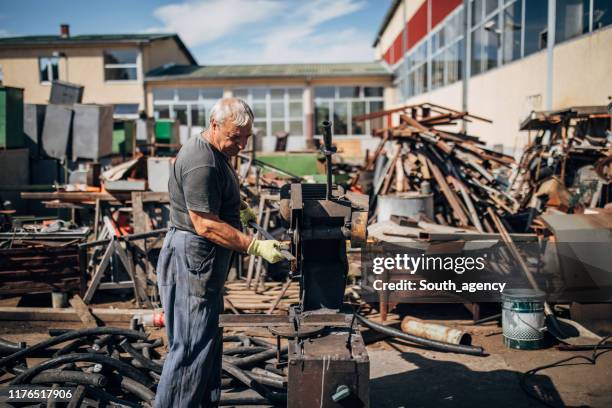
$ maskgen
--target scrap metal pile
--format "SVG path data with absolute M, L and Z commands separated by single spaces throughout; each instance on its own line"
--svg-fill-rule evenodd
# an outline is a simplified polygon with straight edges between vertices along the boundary
M 612 200 L 612 191 L 609 186 L 612 181 L 612 106 L 596 106 L 594 107 L 576 107 L 554 112 L 534 112 L 525 119 L 521 126 L 522 131 L 535 132 L 535 136 L 526 147 L 511 185 L 510 191 L 523 208 L 528 208 L 532 214 L 542 213 L 547 207 L 563 212 L 583 213 L 586 208 L 602 208 Z
M 422 213 L 421 219 L 444 225 L 473 228 L 481 232 L 494 232 L 493 225 L 487 215 L 487 208 L 492 208 L 500 214 L 512 214 L 518 211 L 519 203 L 505 191 L 506 177 L 515 161 L 512 157 L 488 148 L 475 136 L 443 130 L 444 126 L 457 124 L 458 120 L 477 120 L 490 122 L 483 118 L 431 104 L 421 104 L 373 113 L 355 118 L 355 120 L 369 120 L 394 114 L 399 115 L 399 125 L 373 131 L 374 135 L 382 138 L 374 154 L 366 160 L 365 171 L 373 171 L 378 163 L 378 177 L 374 177 L 371 195 L 372 201 L 382 196 L 412 191 L 427 194 L 433 193 L 433 214 Z M 380 166 L 380 158 L 387 142 L 393 142 L 393 152 L 384 165 Z M 354 184 L 360 184 L 358 179 Z
M 70 396 L 61 401 L 70 400 L 70 406 L 103 406 L 152 407 L 163 364 L 160 353 L 163 349 L 162 339 L 151 339 L 145 331 L 110 327 L 95 327 L 81 330 L 49 330 L 50 338 L 29 346 L 0 339 L 0 368 L 5 372 L 4 379 L 13 386 L 28 385 L 69 388 Z M 279 348 L 259 338 L 240 334 L 225 336 L 224 341 L 221 405 L 267 404 L 285 403 L 287 382 L 286 371 L 280 362 L 286 360 L 287 346 Z M 37 364 L 26 364 L 27 359 L 36 357 Z

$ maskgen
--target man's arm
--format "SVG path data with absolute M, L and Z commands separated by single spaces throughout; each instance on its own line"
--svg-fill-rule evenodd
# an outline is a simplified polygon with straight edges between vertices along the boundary
M 223 221 L 215 214 L 189 210 L 190 218 L 198 235 L 205 237 L 216 244 L 241 253 L 246 253 L 249 246 L 253 238 L 245 234 Z

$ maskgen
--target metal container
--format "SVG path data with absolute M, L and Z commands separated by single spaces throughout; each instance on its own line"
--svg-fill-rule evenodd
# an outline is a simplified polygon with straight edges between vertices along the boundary
M 153 119 L 146 118 L 148 119 L 140 119 L 136 120 L 136 139 L 139 141 L 143 141 L 151 144 L 154 140 L 154 131 L 155 123 Z
M 405 192 L 378 196 L 378 222 L 390 220 L 392 215 L 411 217 L 415 217 L 421 214 L 425 214 L 429 219 L 434 219 L 433 202 L 433 194 L 423 194 L 419 192 Z
M 113 107 L 109 105 L 81 104 L 76 104 L 73 106 L 74 112 L 72 154 L 74 160 L 80 158 L 96 160 L 112 154 L 113 140 Z
M 112 146 L 112 153 L 123 155 L 131 154 L 133 151 L 134 140 L 136 136 L 136 122 L 132 120 L 115 121 L 113 125 Z
M 82 99 L 84 87 L 80 85 L 62 81 L 57 80 L 52 82 L 51 91 L 49 101 L 50 104 L 69 104 L 69 105 L 82 102 Z
M 151 157 L 147 159 L 147 163 L 148 185 L 150 190 L 157 192 L 168 192 L 168 187 L 169 177 L 172 166 L 172 158 L 168 157 Z
M 24 117 L 23 108 L 23 89 L 10 87 L 0 87 L 0 148 L 18 148 L 24 146 L 23 127 L 23 121 Z
M 7 201 L 11 201 L 11 208 L 17 210 L 19 214 L 26 212 L 27 205 L 27 201 L 20 198 L 20 186 L 24 186 L 30 184 L 29 164 L 29 150 L 25 148 L 19 149 L 0 150 L 0 203 Z
M 43 151 L 47 156 L 58 159 L 64 159 L 68 156 L 69 150 L 69 144 L 71 135 L 73 112 L 72 107 L 67 105 L 48 105 L 46 110 L 42 137 Z
M 156 143 L 177 144 L 180 142 L 179 129 L 179 122 L 174 120 L 168 119 L 160 119 L 155 122 L 155 139 Z
M 44 121 L 46 110 L 46 105 L 38 104 L 24 104 L 24 126 L 25 144 L 30 150 L 30 157 L 35 158 L 41 157 L 42 151 L 42 137 Z
M 544 344 L 544 335 L 545 323 L 544 308 L 545 296 L 544 292 L 532 289 L 507 289 L 502 294 L 502 320 L 503 340 L 505 345 L 510 348 L 518 349 L 533 350 L 542 348 Z

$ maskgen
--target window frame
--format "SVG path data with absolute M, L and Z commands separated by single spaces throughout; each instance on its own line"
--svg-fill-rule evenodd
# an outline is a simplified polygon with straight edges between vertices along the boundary
M 353 103 L 358 102 L 365 102 L 365 114 L 371 113 L 370 106 L 372 102 L 382 102 L 384 106 L 384 86 L 347 84 L 333 87 L 334 89 L 333 97 L 313 97 L 314 108 L 313 113 L 313 132 L 315 137 L 322 137 L 318 124 L 316 122 L 316 112 L 317 106 L 322 106 L 327 105 L 328 113 L 327 120 L 333 124 L 333 119 L 335 103 L 346 104 L 346 120 L 347 134 L 338 134 L 334 133 L 334 137 L 347 138 L 355 138 L 370 137 L 371 133 L 371 121 L 365 121 L 362 134 L 353 134 Z M 359 88 L 358 97 L 350 97 L 340 96 L 340 88 L 346 87 Z M 365 88 L 383 88 L 382 96 L 365 96 Z M 316 86 L 313 86 L 313 95 L 316 94 L 315 90 Z M 329 86 L 322 86 L 319 88 L 326 88 Z
M 141 79 L 140 67 L 141 65 L 141 54 L 140 50 L 133 48 L 106 48 L 102 50 L 103 74 L 103 78 L 105 83 L 111 83 L 115 84 L 126 83 L 138 83 Z M 106 55 L 113 51 L 130 51 L 135 52 L 136 58 L 134 63 L 112 64 L 106 64 Z M 132 79 L 107 79 L 107 69 L 135 69 L 136 73 L 136 77 Z
M 39 83 L 45 85 L 50 85 L 54 81 L 60 79 L 60 71 L 59 67 L 60 57 L 56 56 L 38 56 L 38 65 Z M 51 61 L 54 60 L 57 62 L 57 78 L 53 78 L 49 80 L 43 80 L 42 76 L 42 72 L 41 65 L 43 59 Z M 53 72 L 52 64 L 48 64 L 46 68 L 47 73 L 48 77 L 51 77 Z

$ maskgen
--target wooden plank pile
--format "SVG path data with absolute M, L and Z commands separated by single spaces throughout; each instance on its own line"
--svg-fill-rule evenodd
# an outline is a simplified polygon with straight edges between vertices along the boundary
M 456 125 L 459 120 L 477 120 L 491 122 L 486 119 L 432 104 L 406 106 L 356 117 L 355 120 L 369 120 L 394 115 L 399 117 L 399 125 L 376 130 L 372 133 L 382 139 L 373 155 L 367 158 L 364 167 L 366 171 L 372 171 L 388 144 L 393 144 L 393 150 L 382 170 L 380 177 L 375 181 L 371 195 L 373 202 L 378 195 L 390 194 L 394 192 L 419 191 L 427 190 L 425 182 L 431 186 L 434 198 L 435 222 L 439 224 L 471 228 L 481 232 L 495 232 L 491 220 L 486 216 L 488 208 L 493 208 L 501 214 L 515 214 L 519 208 L 518 202 L 506 192 L 502 183 L 497 175 L 501 172 L 510 172 L 514 162 L 512 157 L 487 148 L 477 137 L 458 132 L 442 130 L 443 126 Z
M 225 305 L 228 312 L 241 313 L 251 312 L 260 313 L 264 312 L 268 314 L 286 312 L 291 304 L 298 303 L 299 299 L 299 286 L 298 282 L 261 282 L 258 289 L 248 287 L 246 281 L 240 280 L 226 283 Z

